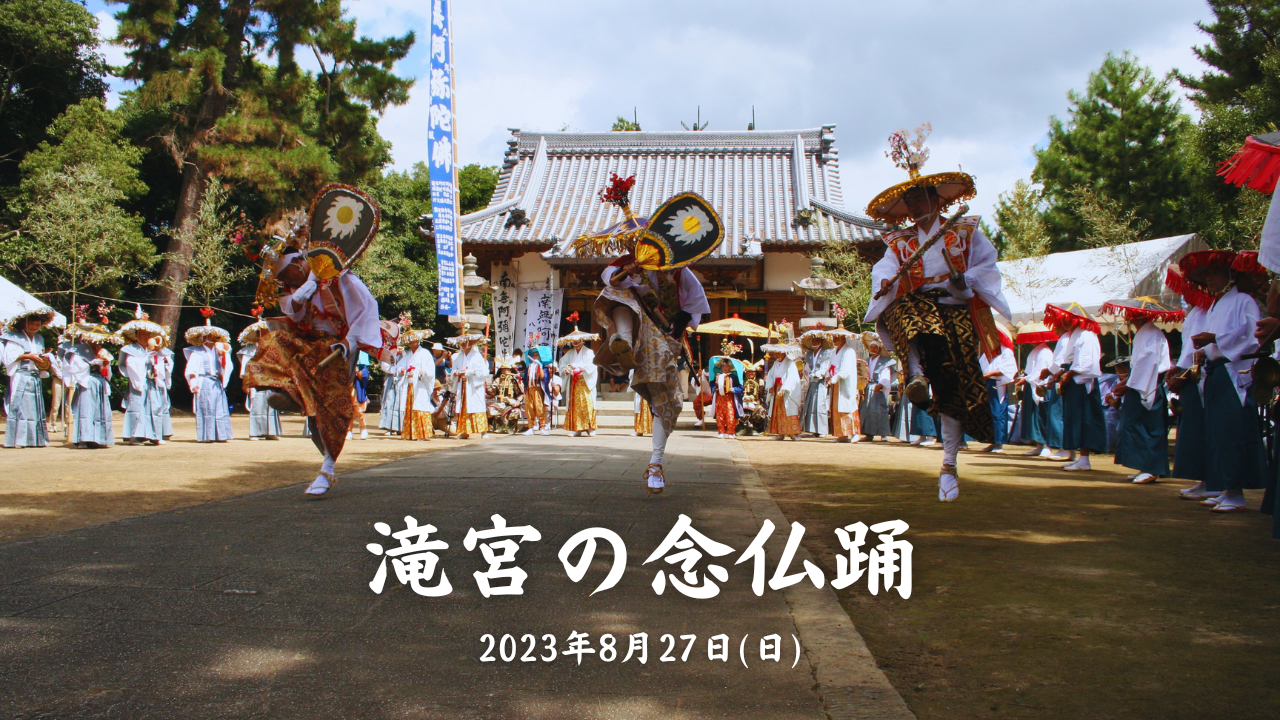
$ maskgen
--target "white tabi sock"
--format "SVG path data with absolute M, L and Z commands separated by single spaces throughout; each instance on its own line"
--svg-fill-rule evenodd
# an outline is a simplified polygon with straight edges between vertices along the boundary
M 907 356 L 908 380 L 916 375 L 922 374 L 919 351 L 915 342 L 911 342 L 908 349 Z

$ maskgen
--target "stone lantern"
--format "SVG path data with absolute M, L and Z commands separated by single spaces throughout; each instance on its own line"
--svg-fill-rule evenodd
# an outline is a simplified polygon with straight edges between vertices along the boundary
M 462 279 L 463 299 L 463 315 L 451 315 L 447 318 L 451 324 L 459 328 L 468 324 L 473 331 L 484 332 L 490 321 L 488 314 L 483 310 L 482 297 L 486 294 L 491 294 L 494 290 L 487 280 L 477 274 L 478 261 L 474 255 L 469 254 L 463 258 L 463 275 Z
M 799 329 L 801 333 L 819 326 L 833 329 L 839 323 L 832 315 L 831 301 L 819 296 L 819 292 L 838 290 L 842 285 L 829 278 L 821 277 L 819 273 L 825 268 L 825 261 L 820 256 L 813 256 L 810 263 L 811 269 L 811 276 L 792 283 L 794 294 L 805 296 L 805 317 L 799 320 Z

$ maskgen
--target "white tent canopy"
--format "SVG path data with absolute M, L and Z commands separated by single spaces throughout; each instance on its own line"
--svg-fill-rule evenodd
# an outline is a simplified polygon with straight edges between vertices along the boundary
M 1166 270 L 1188 253 L 1208 248 L 1197 235 L 1191 234 L 1150 240 L 1119 246 L 1050 254 L 1040 257 L 998 262 L 1005 296 L 1009 303 L 1015 326 L 1042 319 L 1045 305 L 1049 303 L 1061 304 L 1078 303 L 1097 318 L 1101 308 L 1108 300 L 1146 296 L 1153 297 L 1174 308 L 1180 307 L 1180 297 L 1163 286 Z M 1099 317 L 1105 333 L 1115 329 L 1104 318 Z
M 36 298 L 5 278 L 0 276 L 0 324 L 5 324 L 10 319 L 17 315 L 36 309 L 50 306 Z M 55 313 L 51 326 L 60 328 L 66 326 L 66 317 L 60 313 Z

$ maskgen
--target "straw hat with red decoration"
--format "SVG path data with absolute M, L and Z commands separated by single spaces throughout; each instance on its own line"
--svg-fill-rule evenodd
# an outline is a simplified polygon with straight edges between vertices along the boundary
M 1102 306 L 1102 312 L 1122 316 L 1130 323 L 1141 321 L 1158 322 L 1181 322 L 1186 314 L 1181 310 L 1167 307 L 1154 298 L 1143 296 L 1144 297 L 1119 299 L 1109 301 Z
M 1177 266 L 1170 266 L 1166 272 L 1165 285 L 1171 290 L 1181 296 L 1186 303 L 1206 311 L 1213 305 L 1213 298 L 1203 286 L 1188 279 L 1184 276 Z
M 1073 302 L 1065 304 L 1047 304 L 1044 313 L 1045 323 L 1059 335 L 1064 335 L 1076 328 L 1087 330 L 1096 334 L 1101 334 L 1101 328 L 1095 319 L 1078 303 Z
M 1016 338 L 1016 343 L 1022 345 L 1027 344 L 1031 344 L 1035 345 L 1044 342 L 1052 342 L 1059 339 L 1060 335 L 1049 328 L 1045 323 L 1039 322 L 1032 322 L 1023 326 L 1017 331 Z

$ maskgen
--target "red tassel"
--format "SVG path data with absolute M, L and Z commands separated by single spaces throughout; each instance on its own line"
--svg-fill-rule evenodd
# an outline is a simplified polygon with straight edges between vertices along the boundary
M 1258 262 L 1258 251 L 1240 251 L 1236 257 L 1232 264 L 1232 268 L 1235 272 L 1250 274 L 1259 274 L 1266 275 L 1267 269 Z
M 1101 329 L 1096 321 L 1075 314 L 1056 305 L 1047 304 L 1044 313 L 1045 323 L 1060 334 L 1065 334 L 1064 329 L 1081 328 L 1101 335 Z
M 1280 178 L 1280 147 L 1259 141 L 1251 135 L 1246 140 L 1244 145 L 1238 152 L 1218 166 L 1217 172 L 1225 181 L 1238 187 L 1246 186 L 1267 194 L 1273 193 Z

